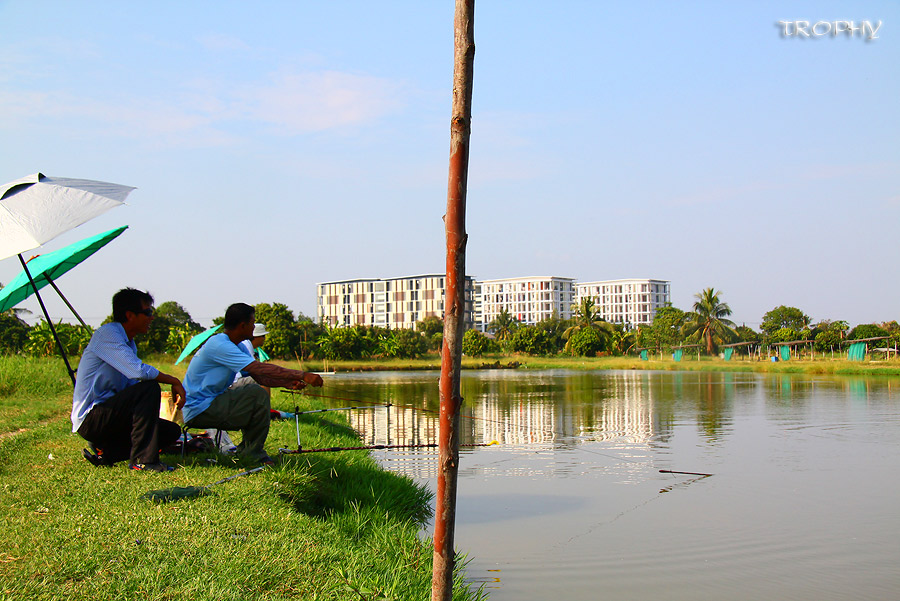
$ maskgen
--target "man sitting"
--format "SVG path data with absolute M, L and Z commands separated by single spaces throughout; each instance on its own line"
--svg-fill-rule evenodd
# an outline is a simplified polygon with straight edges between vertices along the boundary
M 159 449 L 173 444 L 181 434 L 178 424 L 159 418 L 161 390 L 159 383 L 170 384 L 175 405 L 181 408 L 185 401 L 185 390 L 178 379 L 140 361 L 134 340 L 134 335 L 147 333 L 153 317 L 153 298 L 149 293 L 127 288 L 116 293 L 112 300 L 114 321 L 96 329 L 79 362 L 71 416 L 74 431 L 91 443 L 96 455 L 85 449 L 83 456 L 95 465 L 109 465 L 130 458 L 130 468 L 135 470 L 161 472 L 175 469 L 159 462 Z
M 226 310 L 222 333 L 210 337 L 192 359 L 185 377 L 187 397 L 183 412 L 185 423 L 190 427 L 241 430 L 244 437 L 237 451 L 266 465 L 273 462 L 264 449 L 270 422 L 270 394 L 265 387 L 304 388 L 307 384 L 322 386 L 322 378 L 316 374 L 283 368 L 273 364 L 256 361 L 239 347 L 240 342 L 253 338 L 255 310 L 252 306 L 242 303 L 235 303 Z M 242 371 L 250 376 L 235 381 L 235 375 Z

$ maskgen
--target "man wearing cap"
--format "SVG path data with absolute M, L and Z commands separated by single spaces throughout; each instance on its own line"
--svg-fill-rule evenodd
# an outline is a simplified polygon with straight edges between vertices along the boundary
M 255 360 L 260 360 L 259 352 L 257 349 L 263 344 L 268 333 L 264 324 L 259 323 L 255 323 L 253 332 L 251 338 L 242 342 L 241 345 Z
M 266 465 L 273 463 L 263 447 L 269 430 L 270 414 L 270 398 L 268 390 L 263 386 L 301 389 L 307 385 L 322 386 L 322 378 L 314 373 L 288 369 L 272 364 L 257 361 L 239 345 L 253 338 L 255 311 L 252 306 L 242 303 L 235 303 L 226 310 L 222 332 L 209 338 L 190 362 L 185 379 L 187 398 L 183 411 L 185 422 L 189 427 L 241 430 L 243 439 L 237 451 Z M 250 377 L 235 380 L 235 375 L 242 371 Z
M 82 454 L 94 465 L 109 465 L 130 458 L 130 469 L 141 471 L 162 472 L 175 469 L 159 462 L 159 449 L 173 444 L 180 435 L 179 425 L 159 418 L 161 392 L 160 383 L 171 385 L 173 398 L 177 407 L 184 405 L 185 390 L 178 379 L 142 362 L 138 357 L 134 336 L 147 333 L 153 317 L 153 298 L 149 293 L 127 287 L 116 293 L 112 298 L 113 322 L 103 325 L 94 332 L 80 359 L 74 392 L 71 416 L 74 431 L 90 442 L 95 454 L 85 449 Z

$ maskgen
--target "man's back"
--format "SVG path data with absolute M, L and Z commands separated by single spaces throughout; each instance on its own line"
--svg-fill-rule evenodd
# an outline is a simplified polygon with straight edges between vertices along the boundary
M 225 333 L 219 333 L 209 338 L 192 359 L 183 382 L 187 392 L 187 400 L 183 410 L 185 422 L 189 422 L 192 418 L 206 410 L 214 399 L 223 392 L 233 383 L 236 373 L 253 362 L 253 358 L 240 349 Z

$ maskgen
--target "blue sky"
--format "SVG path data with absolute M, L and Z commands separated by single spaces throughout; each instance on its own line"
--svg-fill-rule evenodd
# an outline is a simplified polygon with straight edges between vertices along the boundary
M 550 274 L 588 281 L 639 276 L 671 280 L 673 305 L 689 310 L 694 294 L 710 286 L 722 291 L 736 321 L 756 327 L 764 313 L 780 303 L 799 307 L 814 319 L 843 319 L 856 323 L 900 319 L 896 231 L 900 219 L 898 85 L 900 4 L 891 2 L 657 2 L 484 2 L 475 5 L 476 58 L 467 219 L 467 272 L 480 279 Z M 86 319 L 96 324 L 109 314 L 110 295 L 125 285 L 149 289 L 159 302 L 177 300 L 206 325 L 232 302 L 281 302 L 312 317 L 316 281 L 443 272 L 451 74 L 453 2 L 60 2 L 0 1 L 0 19 L 7 24 L 0 45 L 0 182 L 35 172 L 136 185 L 128 203 L 45 245 L 44 252 L 126 223 L 131 229 L 58 283 Z M 825 36 L 807 39 L 781 36 L 778 20 L 883 22 L 876 39 Z M 16 260 L 0 261 L 0 281 L 7 282 L 18 272 Z M 66 308 L 47 294 L 51 316 L 71 320 Z

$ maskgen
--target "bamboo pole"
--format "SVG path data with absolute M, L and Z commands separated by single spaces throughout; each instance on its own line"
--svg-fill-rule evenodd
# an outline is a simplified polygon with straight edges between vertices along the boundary
M 474 55 L 474 0 L 456 0 L 454 24 L 454 62 L 447 209 L 444 217 L 446 236 L 446 286 L 440 384 L 439 454 L 435 516 L 432 590 L 431 601 L 449 601 L 452 597 L 453 575 L 455 563 L 454 540 L 459 448 L 459 410 L 461 405 L 460 378 L 463 332 L 465 317 L 465 251 L 467 239 L 465 219 Z

